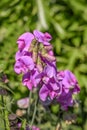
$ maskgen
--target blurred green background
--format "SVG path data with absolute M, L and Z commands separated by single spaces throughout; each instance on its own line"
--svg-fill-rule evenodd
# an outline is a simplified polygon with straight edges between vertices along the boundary
M 87 130 L 87 0 L 11 0 L 1 0 L 0 3 L 0 69 L 4 71 L 7 75 L 10 82 L 10 85 L 15 94 L 14 97 L 16 99 L 22 98 L 28 95 L 28 91 L 27 91 L 26 87 L 23 87 L 21 81 L 21 76 L 17 76 L 14 71 L 14 68 L 13 68 L 15 61 L 14 57 L 17 50 L 17 46 L 16 42 L 19 35 L 27 31 L 31 32 L 35 29 L 37 29 L 44 32 L 49 32 L 52 36 L 53 38 L 51 42 L 53 44 L 54 50 L 55 55 L 57 60 L 57 66 L 59 70 L 64 69 L 70 69 L 76 76 L 78 80 L 81 87 L 81 91 L 78 97 L 79 101 L 80 99 L 80 104 L 78 108 L 75 108 L 74 112 L 76 113 L 78 118 L 76 123 L 66 127 L 65 129 L 70 130 Z M 48 130 L 52 130 L 52 126 L 50 126 L 48 121 L 48 125 L 49 129 Z M 55 110 L 53 110 L 54 116 L 55 114 Z M 47 130 L 45 127 L 44 130 Z

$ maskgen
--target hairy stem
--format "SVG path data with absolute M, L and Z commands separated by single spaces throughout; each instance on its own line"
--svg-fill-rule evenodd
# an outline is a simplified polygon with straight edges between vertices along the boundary
M 10 127 L 8 117 L 8 112 L 6 108 L 3 110 L 4 122 L 5 130 L 10 130 Z M 6 105 L 6 97 L 2 95 L 1 97 L 2 99 L 2 101 L 3 109 Z
M 4 109 L 3 111 L 4 107 L 4 98 L 2 94 L 1 97 L 2 107 L 2 111 L 3 117 L 5 117 L 4 114 Z M 4 123 L 4 126 L 6 130 L 6 124 L 5 119 L 3 119 Z
M 61 117 L 62 112 L 59 108 L 58 118 L 56 124 L 56 129 L 62 130 Z
M 32 118 L 31 125 L 30 125 L 32 129 L 32 125 L 33 125 L 36 114 L 38 101 L 38 94 L 37 97 L 35 101 L 34 111 L 33 114 Z M 31 130 L 31 129 L 30 128 L 30 130 Z
M 29 123 L 30 121 L 29 122 L 30 111 L 31 103 L 32 91 L 30 91 L 29 94 L 29 103 L 27 113 L 27 119 Z
M 9 111 L 5 110 L 5 120 L 6 126 L 6 130 L 10 130 L 10 127 L 8 117 L 8 112 Z

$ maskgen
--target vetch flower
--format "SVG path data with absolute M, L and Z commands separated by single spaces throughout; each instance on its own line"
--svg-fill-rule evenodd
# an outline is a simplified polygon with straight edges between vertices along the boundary
M 45 45 L 50 45 L 49 41 L 53 38 L 52 37 L 49 33 L 45 32 L 47 33 L 43 33 L 37 30 L 33 30 L 35 31 L 33 33 L 37 41 L 38 41 L 44 44 Z
M 15 64 L 14 69 L 17 74 L 24 73 L 28 72 L 28 70 L 32 70 L 34 68 L 34 64 L 32 58 L 29 56 L 20 56 L 22 57 L 18 59 Z
M 22 82 L 29 90 L 33 90 L 31 89 L 35 88 L 39 87 L 39 94 L 40 100 L 44 103 L 42 104 L 46 103 L 48 104 L 55 100 L 56 101 L 62 106 L 60 107 L 64 110 L 67 110 L 69 106 L 73 106 L 74 102 L 73 95 L 78 93 L 80 92 L 80 88 L 78 84 L 78 82 L 76 78 L 72 72 L 68 70 L 61 71 L 57 71 L 56 60 L 56 59 L 53 52 L 53 48 L 51 44 L 50 43 L 51 38 L 52 40 L 52 36 L 48 33 L 43 33 L 37 30 L 34 30 L 33 33 L 27 32 L 23 34 L 18 38 L 17 42 L 18 46 L 18 50 L 15 56 L 16 64 L 15 62 L 14 69 L 17 74 L 23 74 Z
M 41 80 L 41 78 L 37 78 L 37 76 L 39 73 L 37 69 L 35 67 L 34 69 L 29 72 L 28 72 L 23 75 L 23 80 L 22 78 L 23 85 L 27 86 L 28 89 L 31 90 L 34 88 L 32 87 L 37 87 Z
M 28 72 L 24 74 L 22 80 L 23 85 L 26 86 L 28 86 L 26 87 L 30 90 L 32 90 L 33 86 L 33 84 L 31 78 L 31 74 Z
M 34 38 L 34 35 L 31 33 L 27 32 L 23 34 L 18 38 L 17 42 L 18 46 L 18 48 L 20 51 L 24 50 L 28 51 L 29 48 L 31 43 Z
M 62 71 L 58 72 L 58 76 L 57 74 L 58 78 L 62 84 L 62 86 L 65 92 L 68 93 L 69 90 L 70 92 L 70 90 L 74 92 L 72 93 L 76 93 L 80 92 L 80 88 L 78 84 L 78 82 L 76 78 L 73 73 L 68 70 L 64 70 L 66 71 Z
M 16 61 L 22 57 L 23 56 L 28 56 L 33 57 L 31 56 L 32 54 L 30 52 L 26 51 L 19 51 L 19 49 L 16 53 L 15 58 Z
M 58 72 L 57 77 L 62 89 L 61 93 L 57 98 L 57 100 L 61 106 L 61 107 L 63 110 L 67 110 L 69 106 L 73 106 L 74 104 L 74 102 L 73 95 L 79 93 L 80 92 L 80 88 L 78 84 L 78 82 L 76 78 L 73 73 L 68 70 L 64 70 L 66 71 L 62 71 Z
M 57 82 L 56 81 L 54 78 L 50 78 L 48 82 L 46 83 L 48 84 L 44 84 L 44 82 L 39 92 L 39 96 L 42 101 L 46 101 L 49 97 L 51 100 L 51 101 L 55 99 L 56 99 L 57 96 L 60 95 L 61 91 L 61 88 L 59 83 Z
M 46 76 L 50 78 L 55 77 L 56 77 L 57 73 L 57 69 L 56 68 L 53 64 L 49 63 L 50 64 L 46 63 L 48 64 L 44 67 L 44 72 Z
M 74 93 L 70 92 L 68 93 L 62 92 L 60 96 L 58 96 L 57 100 L 60 105 L 61 105 L 61 109 L 63 110 L 67 110 L 69 108 L 67 107 L 72 107 L 74 105 L 74 101 L 72 97 L 72 94 Z

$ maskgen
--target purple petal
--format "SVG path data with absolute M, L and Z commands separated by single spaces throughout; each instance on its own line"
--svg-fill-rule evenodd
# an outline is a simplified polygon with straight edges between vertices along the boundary
M 50 44 L 50 43 L 43 40 L 43 43 L 45 46 L 49 46 Z
M 35 37 L 39 42 L 43 42 L 43 40 L 44 34 L 41 32 L 37 30 L 33 30 L 35 31 L 33 33 Z
M 61 105 L 61 109 L 66 110 L 67 110 L 69 106 L 73 106 L 73 102 L 74 104 L 72 97 L 72 93 L 69 92 L 68 94 L 64 92 L 65 93 L 63 93 L 58 97 L 58 101 L 60 104 Z
M 49 92 L 47 87 L 44 85 L 43 85 L 40 90 L 39 92 L 39 96 L 42 101 L 45 101 L 47 97 Z
M 52 40 L 52 37 L 47 31 L 44 35 L 44 36 L 47 42 L 48 41 Z
M 14 68 L 15 72 L 19 74 L 23 72 L 24 73 L 25 73 L 29 70 L 32 70 L 34 68 L 34 64 L 32 58 L 29 56 L 21 56 L 21 58 L 16 61 Z
M 14 71 L 18 74 L 22 73 L 22 70 L 20 66 L 21 66 L 19 61 L 17 61 L 14 66 Z
M 69 88 L 71 86 L 76 86 L 74 85 L 78 82 L 77 81 L 73 73 L 68 70 L 66 70 L 64 71 L 65 75 L 65 78 L 63 80 L 63 84 L 67 84 L 65 85 Z
M 55 94 L 58 94 L 54 92 L 56 91 L 53 91 L 49 93 L 50 98 L 51 98 L 52 101 L 57 95 Z
M 51 65 L 46 64 L 48 65 L 45 67 L 45 72 L 48 77 L 51 78 L 56 76 L 56 70 L 55 66 Z
M 30 56 L 31 58 L 31 53 L 27 51 L 22 51 L 22 53 L 19 49 L 18 53 L 17 51 L 15 57 L 16 61 L 22 57 L 23 56 Z
M 35 31 L 33 32 L 35 37 L 37 40 L 38 41 L 43 43 L 43 44 L 48 46 L 49 45 L 51 44 L 49 42 L 52 38 L 50 34 L 46 32 L 47 33 L 43 33 L 37 30 L 33 30 Z
M 25 50 L 28 50 L 33 39 L 34 39 L 34 35 L 31 33 L 27 32 L 23 34 L 18 38 L 18 40 L 17 41 L 19 50 L 23 50 L 25 47 Z
M 73 88 L 73 93 L 76 94 L 80 92 L 80 87 L 77 83 L 74 89 Z
M 31 71 L 34 67 L 34 64 L 32 58 L 28 56 L 22 56 L 21 59 L 28 69 L 29 68 Z
M 26 87 L 30 90 L 32 90 L 33 84 L 31 80 L 30 73 L 27 73 L 23 75 L 23 77 L 22 81 L 23 85 L 28 86 Z
M 40 74 L 39 73 L 38 71 L 35 67 L 31 73 L 31 79 L 34 87 L 38 87 L 36 86 L 40 83 L 41 79 L 42 78 L 38 78 L 36 77 Z
M 17 52 L 16 53 L 15 57 L 16 61 L 21 58 L 22 55 L 23 57 L 23 53 L 19 51 Z

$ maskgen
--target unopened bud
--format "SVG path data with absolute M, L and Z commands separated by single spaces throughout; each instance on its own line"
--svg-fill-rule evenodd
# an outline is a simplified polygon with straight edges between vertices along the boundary
M 36 39 L 33 39 L 31 44 L 34 46 L 35 44 L 36 46 L 37 40 Z
M 41 64 L 37 64 L 38 71 L 41 72 L 43 71 L 43 68 Z
M 16 115 L 19 117 L 24 116 L 22 115 L 26 114 L 26 110 L 22 110 L 18 109 L 16 111 Z
M 45 54 L 44 57 L 50 61 L 55 61 L 56 60 L 55 57 L 48 54 Z
M 45 49 L 49 51 L 50 49 L 51 51 L 53 47 L 51 46 L 53 45 L 48 45 L 50 46 L 45 46 Z
M 37 52 L 33 51 L 33 54 L 32 57 L 35 64 L 37 61 L 37 56 L 38 56 Z
M 37 40 L 35 39 L 33 39 L 29 48 L 29 52 L 32 52 L 35 47 L 37 43 Z
M 43 67 L 42 62 L 40 56 L 38 56 L 37 63 L 37 67 L 40 73 L 41 72 L 43 71 Z

